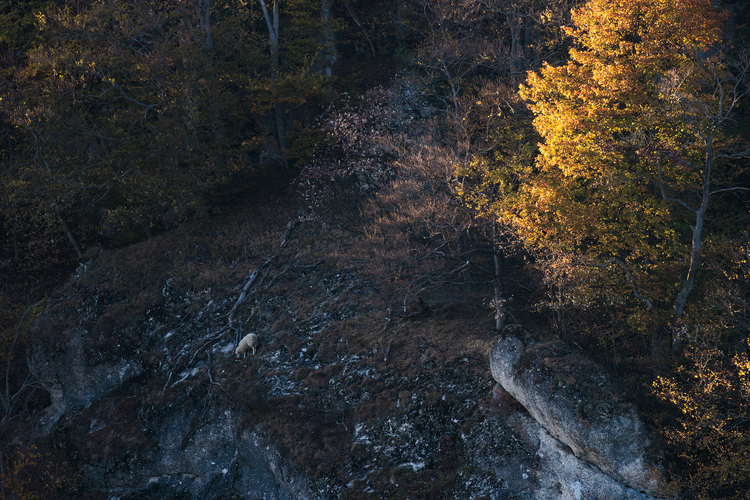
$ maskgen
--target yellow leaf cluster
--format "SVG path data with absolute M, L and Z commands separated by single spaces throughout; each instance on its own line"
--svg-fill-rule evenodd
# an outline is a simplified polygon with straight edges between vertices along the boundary
M 677 406 L 685 418 L 682 423 L 684 432 L 675 434 L 674 439 L 687 441 L 704 429 L 709 429 L 720 434 L 727 432 L 734 423 L 743 421 L 750 416 L 750 362 L 746 352 L 736 354 L 730 358 L 726 356 L 717 348 L 702 347 L 693 349 L 687 354 L 691 364 L 678 368 L 681 379 L 659 376 L 653 384 L 654 390 L 658 397 Z
M 726 16 L 705 0 L 592 0 L 572 13 L 574 26 L 566 30 L 578 44 L 570 51 L 568 63 L 560 66 L 545 65 L 537 72 L 531 72 L 519 92 L 534 113 L 534 125 L 544 141 L 539 148 L 535 174 L 527 180 L 528 186 L 520 190 L 514 209 L 508 215 L 524 239 L 543 245 L 577 251 L 583 249 L 595 258 L 608 259 L 615 257 L 626 260 L 631 265 L 662 259 L 677 248 L 673 206 L 651 193 L 641 179 L 657 178 L 655 163 L 637 153 L 636 138 L 657 134 L 670 135 L 677 126 L 662 109 L 656 82 L 669 71 L 682 68 L 722 38 L 722 23 Z

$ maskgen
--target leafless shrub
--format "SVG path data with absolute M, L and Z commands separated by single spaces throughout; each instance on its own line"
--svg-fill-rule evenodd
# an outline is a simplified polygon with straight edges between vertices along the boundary
M 394 176 L 393 160 L 397 157 L 398 137 L 416 124 L 425 104 L 422 96 L 415 85 L 407 80 L 402 80 L 391 88 L 378 87 L 367 92 L 361 99 L 361 104 L 356 108 L 349 95 L 332 105 L 331 109 L 319 120 L 317 126 L 325 133 L 328 140 L 326 144 L 320 144 L 313 157 L 304 168 L 298 180 L 298 186 L 308 206 L 314 208 L 321 206 L 346 180 L 353 180 L 359 191 L 365 193 L 375 189 Z
M 373 262 L 368 271 L 374 276 L 389 283 L 397 294 L 408 302 L 414 299 L 424 290 L 437 288 L 449 281 L 460 281 L 464 272 L 469 270 L 461 256 L 467 250 L 464 236 L 471 223 L 470 214 L 456 202 L 453 190 L 454 172 L 459 159 L 455 149 L 445 139 L 436 121 L 426 124 L 418 141 L 403 141 L 403 145 L 398 151 L 398 158 L 394 163 L 397 177 L 383 188 L 363 206 L 362 215 L 368 222 L 367 229 L 359 241 L 359 254 Z M 462 270 L 451 273 L 462 266 Z

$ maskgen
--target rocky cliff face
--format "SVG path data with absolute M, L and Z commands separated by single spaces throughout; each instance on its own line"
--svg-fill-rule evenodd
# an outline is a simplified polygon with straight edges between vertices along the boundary
M 49 405 L 35 417 L 37 438 L 67 453 L 67 461 L 84 473 L 77 494 L 90 498 L 148 499 L 153 498 L 371 498 L 407 494 L 415 498 L 434 498 L 450 491 L 465 497 L 532 487 L 534 481 L 510 482 L 471 465 L 468 442 L 483 442 L 484 401 L 493 384 L 485 360 L 495 336 L 477 316 L 481 290 L 464 302 L 445 297 L 417 315 L 389 313 L 385 295 L 357 266 L 349 264 L 335 250 L 357 240 L 335 221 L 301 217 L 291 211 L 253 208 L 222 226 L 191 227 L 189 237 L 179 231 L 132 248 L 103 253 L 54 295 L 53 304 L 37 322 L 30 366 L 50 394 Z M 240 359 L 233 354 L 239 338 L 251 330 L 259 335 L 258 354 Z M 222 241 L 228 228 L 261 241 L 252 246 L 240 235 L 237 249 Z M 291 238 L 285 248 L 278 244 L 285 233 Z M 295 221 L 295 232 L 289 233 L 288 220 Z M 266 241 L 257 228 L 268 228 Z M 259 280 L 246 287 L 254 274 Z
M 37 438 L 67 452 L 67 460 L 85 473 L 76 494 L 89 499 L 293 499 L 466 498 L 521 499 L 644 498 L 640 492 L 656 492 L 643 451 L 648 441 L 632 410 L 611 395 L 607 379 L 589 363 L 557 344 L 526 344 L 511 335 L 498 342 L 489 312 L 477 306 L 492 290 L 462 287 L 427 295 L 417 310 L 397 313 L 388 292 L 341 250 L 358 242 L 336 219 L 309 218 L 276 208 L 269 212 L 253 207 L 220 227 L 198 225 L 128 249 L 102 253 L 88 268 L 55 294 L 53 304 L 36 324 L 37 345 L 29 363 L 50 394 L 50 405 L 35 417 Z M 259 335 L 258 353 L 243 360 L 233 355 L 238 339 L 251 330 Z M 248 248 L 243 237 L 225 243 L 227 227 L 241 235 L 255 233 L 258 243 Z M 287 220 L 297 220 L 294 233 L 288 232 Z M 288 245 L 278 247 L 287 227 Z M 512 397 L 491 379 L 493 374 Z M 259 280 L 247 286 L 253 273 Z
M 590 360 L 560 341 L 539 341 L 526 334 L 518 327 L 510 327 L 490 353 L 490 365 L 493 376 L 529 413 L 539 427 L 536 432 L 540 440 L 539 454 L 546 460 L 559 463 L 558 474 L 569 478 L 568 489 L 586 498 L 638 498 L 638 491 L 656 496 L 661 490 L 659 467 L 648 452 L 649 438 L 634 408 L 623 399 L 603 370 Z M 590 480 L 575 479 L 584 477 Z

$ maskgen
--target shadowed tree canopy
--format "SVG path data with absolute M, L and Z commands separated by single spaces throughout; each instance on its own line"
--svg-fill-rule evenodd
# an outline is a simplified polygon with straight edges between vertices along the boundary
M 264 146 L 263 115 L 254 109 L 258 72 L 263 70 L 263 39 L 250 28 L 258 15 L 245 4 L 225 3 L 210 6 L 208 2 L 137 2 L 106 0 L 75 8 L 66 5 L 35 10 L 36 35 L 19 63 L 10 68 L 5 85 L 12 90 L 0 100 L 0 109 L 9 156 L 1 180 L 3 221 L 9 233 L 23 235 L 21 245 L 27 247 L 39 238 L 50 240 L 61 227 L 80 255 L 83 245 L 81 238 L 92 231 L 114 232 L 118 227 L 140 225 L 152 236 L 152 226 L 170 226 L 187 218 L 207 212 L 206 198 L 233 175 L 246 171 Z M 35 235 L 31 228 L 45 228 Z

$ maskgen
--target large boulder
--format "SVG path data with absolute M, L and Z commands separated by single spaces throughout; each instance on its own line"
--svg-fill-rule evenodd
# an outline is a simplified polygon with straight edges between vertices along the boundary
M 507 330 L 490 353 L 490 364 L 493 377 L 528 411 L 531 416 L 555 438 L 569 447 L 577 457 L 595 466 L 610 477 L 633 489 L 656 496 L 660 489 L 659 470 L 647 451 L 649 437 L 634 408 L 623 399 L 601 367 L 560 341 L 536 341 L 526 337 L 525 344 L 517 333 Z

